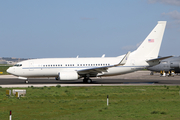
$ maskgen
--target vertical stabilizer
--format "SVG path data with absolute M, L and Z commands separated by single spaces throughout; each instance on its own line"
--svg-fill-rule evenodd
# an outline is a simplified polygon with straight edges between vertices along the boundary
M 158 21 L 158 23 L 155 27 L 142 43 L 137 49 L 138 50 L 134 51 L 134 55 L 137 57 L 143 56 L 144 57 L 147 59 L 153 59 L 158 57 L 159 52 L 162 40 L 163 37 L 166 24 L 166 21 Z

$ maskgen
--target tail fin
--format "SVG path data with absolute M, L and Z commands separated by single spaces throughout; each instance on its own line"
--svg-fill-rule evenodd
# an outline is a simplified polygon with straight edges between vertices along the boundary
M 137 49 L 138 50 L 134 51 L 134 54 L 136 57 L 141 56 L 145 57 L 147 59 L 153 59 L 158 57 L 159 52 L 163 36 L 166 24 L 166 21 L 158 21 L 158 23 L 155 27 L 142 43 Z

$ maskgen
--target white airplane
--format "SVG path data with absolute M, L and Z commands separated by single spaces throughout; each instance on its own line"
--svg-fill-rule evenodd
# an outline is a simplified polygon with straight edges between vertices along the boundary
M 169 57 L 170 56 L 158 59 L 158 56 L 162 40 L 166 24 L 166 21 L 158 21 L 158 23 L 155 27 L 142 43 L 136 50 L 132 52 L 128 52 L 127 54 L 115 57 L 103 57 L 105 56 L 97 58 L 78 58 L 80 57 L 74 58 L 48 58 L 36 59 L 26 60 L 18 63 L 8 69 L 7 68 L 7 72 L 18 77 L 20 79 L 24 79 L 28 84 L 28 80 L 29 78 L 40 77 L 55 77 L 56 80 L 76 80 L 82 78 L 84 83 L 90 83 L 93 81 L 89 78 L 92 77 L 97 77 L 108 76 L 119 75 L 128 73 L 143 69 L 147 67 L 152 66 L 159 64 L 159 60 L 162 59 L 161 60 Z

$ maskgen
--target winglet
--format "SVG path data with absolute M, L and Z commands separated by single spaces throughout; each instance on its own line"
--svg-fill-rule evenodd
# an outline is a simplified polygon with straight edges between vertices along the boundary
M 126 63 L 129 56 L 131 52 L 129 51 L 119 63 L 119 64 L 113 66 L 120 66 L 125 64 Z

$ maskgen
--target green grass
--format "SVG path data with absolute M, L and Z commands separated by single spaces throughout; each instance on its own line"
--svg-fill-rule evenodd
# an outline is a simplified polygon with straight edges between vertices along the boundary
M 5 71 L 10 67 L 12 66 L 10 65 L 4 65 L 0 64 L 0 75 L 7 75 L 9 74 Z M 3 72 L 3 73 L 2 74 L 2 72 Z
M 98 120 L 120 119 L 131 120 L 155 120 L 163 119 L 167 120 L 171 119 L 179 119 L 180 117 L 179 110 L 180 112 L 180 103 L 179 86 L 129 86 L 107 87 L 102 86 L 98 87 L 59 87 L 61 86 L 53 87 L 47 87 L 37 88 L 33 87 L 25 88 L 27 93 L 26 96 L 19 99 L 13 96 L 9 97 L 5 95 L 7 89 L 3 88 L 0 88 L 0 119 L 4 120 L 9 118 L 9 111 L 12 110 L 12 116 L 13 120 L 60 120 L 58 119 L 67 120 L 71 119 L 80 120 L 93 120 L 91 119 Z M 109 95 L 109 106 L 107 106 L 107 95 Z

